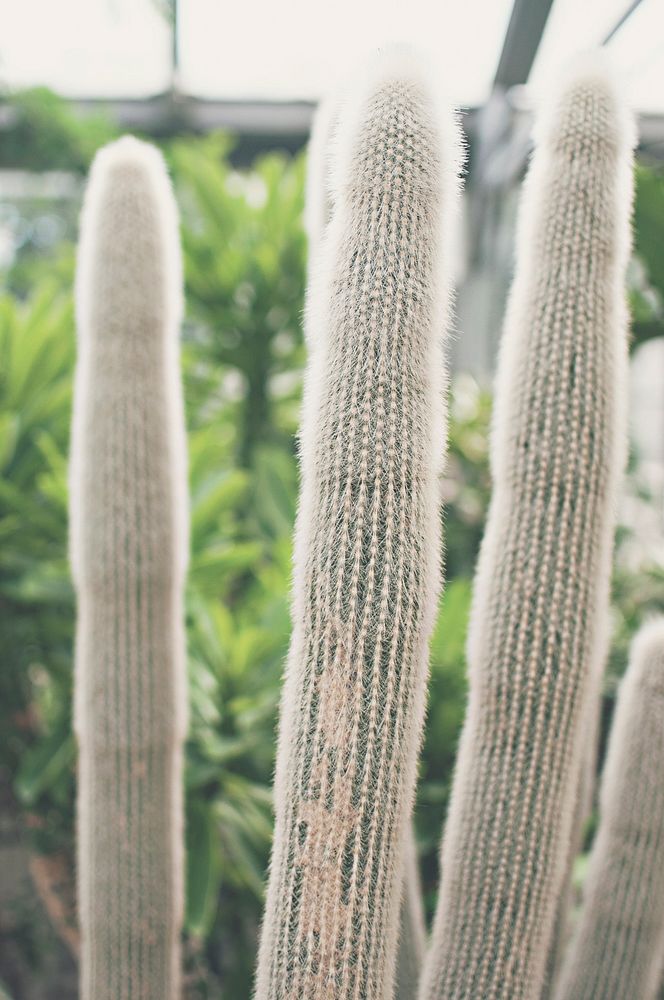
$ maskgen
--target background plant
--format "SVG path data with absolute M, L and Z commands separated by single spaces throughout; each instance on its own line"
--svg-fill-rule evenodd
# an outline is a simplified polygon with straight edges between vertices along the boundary
M 182 213 L 188 309 L 183 350 L 192 504 L 192 555 L 187 601 L 191 718 L 186 767 L 188 834 L 187 977 L 189 997 L 250 995 L 272 823 L 270 793 L 274 759 L 276 710 L 289 631 L 290 542 L 298 481 L 294 445 L 304 356 L 301 327 L 306 246 L 301 220 L 305 159 L 275 153 L 259 158 L 250 170 L 236 171 L 228 136 L 183 137 L 165 147 Z M 74 348 L 71 288 L 78 189 L 93 151 L 115 133 L 112 123 L 87 125 L 49 112 L 54 131 L 43 151 L 33 146 L 22 167 L 67 170 L 69 195 L 0 206 L 0 223 L 12 234 L 17 252 L 0 273 L 0 631 L 3 641 L 0 693 L 0 819 L 17 847 L 9 866 L 4 849 L 0 893 L 0 982 L 16 1000 L 74 997 L 73 962 L 59 936 L 73 940 L 65 886 L 72 856 L 75 748 L 71 734 L 72 596 L 66 560 L 67 461 Z M 488 500 L 487 429 L 492 397 L 466 375 L 453 380 L 449 450 L 444 484 L 447 581 L 432 645 L 429 703 L 416 814 L 425 896 L 432 913 L 438 874 L 436 855 L 465 700 L 464 649 L 470 582 Z M 645 610 L 664 609 L 664 570 L 633 563 L 630 527 L 620 529 L 614 592 L 615 642 L 605 686 L 604 730 L 608 729 L 617 678 L 624 668 L 628 643 Z M 646 288 L 645 306 L 657 312 L 658 219 L 664 215 L 664 180 L 645 166 L 637 197 L 637 249 L 633 298 Z M 631 488 L 644 505 L 652 503 L 632 461 Z M 11 877 L 30 862 L 33 870 L 15 887 Z M 248 385 L 260 403 L 256 414 L 248 405 Z M 648 241 L 643 217 L 653 221 L 653 237 Z

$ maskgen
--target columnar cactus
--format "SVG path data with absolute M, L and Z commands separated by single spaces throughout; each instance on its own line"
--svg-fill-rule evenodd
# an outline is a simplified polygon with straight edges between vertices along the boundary
M 631 127 L 609 77 L 598 59 L 584 62 L 541 117 L 537 147 L 524 190 L 517 246 L 517 271 L 509 302 L 499 367 L 492 443 L 493 497 L 477 575 L 468 648 L 470 696 L 442 849 L 442 880 L 434 929 L 420 989 L 421 1000 L 539 999 L 572 829 L 574 805 L 595 678 L 591 677 L 607 603 L 616 488 L 625 453 L 623 384 L 626 366 L 626 330 L 623 280 L 629 239 Z
M 601 689 L 609 643 L 609 629 L 607 621 L 601 632 L 603 639 L 597 646 L 598 656 L 597 665 L 591 665 L 592 677 L 596 683 L 589 695 L 589 709 L 586 715 L 586 733 L 580 774 L 577 781 L 573 812 L 573 820 L 561 891 L 558 899 L 553 931 L 550 943 L 545 976 L 545 986 L 540 1000 L 546 1000 L 553 995 L 553 990 L 570 937 L 572 911 L 574 907 L 573 874 L 575 861 L 582 848 L 585 823 L 591 814 L 596 790 L 596 773 L 600 719 L 602 704 Z
M 334 209 L 315 263 L 307 310 L 310 358 L 306 381 L 301 444 L 302 488 L 296 533 L 292 640 L 283 695 L 276 783 L 276 830 L 257 977 L 257 999 L 383 997 L 391 994 L 394 973 L 404 835 L 411 810 L 426 685 L 428 639 L 437 604 L 440 569 L 440 521 L 438 477 L 445 447 L 444 365 L 443 348 L 450 289 L 450 260 L 445 238 L 456 201 L 458 142 L 454 117 L 439 108 L 426 79 L 405 55 L 388 53 L 342 109 L 333 173 Z
M 629 997 L 650 1000 L 658 995 L 664 937 L 664 729 L 664 618 L 643 627 L 633 642 L 630 664 L 620 687 L 600 793 L 600 823 L 590 860 L 584 891 L 584 905 L 578 930 L 568 951 L 555 994 L 558 1000 L 622 1000 Z
M 176 210 L 164 164 L 157 150 L 127 137 L 101 151 L 93 166 L 83 208 L 77 279 L 78 364 L 76 373 L 71 466 L 71 560 L 78 601 L 75 680 L 75 724 L 80 754 L 78 784 L 78 900 L 81 935 L 81 995 L 84 1000 L 175 1000 L 179 995 L 179 940 L 183 891 L 182 746 L 186 722 L 182 589 L 187 557 L 185 441 L 178 359 L 181 282 Z
M 334 96 L 321 102 L 314 117 L 307 154 L 307 171 L 305 217 L 308 242 L 309 279 L 307 283 L 310 290 L 321 241 L 333 213 L 332 189 L 332 169 L 334 160 L 335 136 L 338 126 L 339 100 Z M 415 832 L 412 823 L 406 834 L 403 856 L 403 880 L 396 971 L 395 1000 L 409 1000 L 416 996 L 417 983 L 425 951 L 426 934 L 424 910 L 418 866 Z M 308 338 L 308 323 L 305 329 Z
M 396 964 L 395 1000 L 414 1000 L 417 995 L 417 986 L 426 950 L 426 930 L 424 908 L 414 832 L 412 827 L 408 830 L 404 849 L 403 890 L 400 915 L 399 939 Z

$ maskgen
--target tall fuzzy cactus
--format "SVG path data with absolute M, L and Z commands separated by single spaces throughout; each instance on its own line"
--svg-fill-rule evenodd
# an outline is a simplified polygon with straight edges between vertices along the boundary
M 596 680 L 592 676 L 608 598 L 614 498 L 625 450 L 623 383 L 626 365 L 626 332 L 623 279 L 629 241 L 631 130 L 625 111 L 598 56 L 577 67 L 540 119 L 538 140 L 521 207 L 516 276 L 508 308 L 499 367 L 492 444 L 494 491 L 477 573 L 468 650 L 470 695 L 441 855 L 442 877 L 437 913 L 420 992 L 422 1000 L 539 999 L 570 839 L 589 709 Z
M 181 309 L 181 279 L 176 210 L 164 164 L 157 150 L 127 137 L 99 152 L 93 166 L 83 208 L 77 277 L 78 362 L 76 375 L 71 466 L 70 556 L 78 601 L 75 682 L 75 724 L 80 754 L 78 782 L 78 899 L 81 934 L 81 997 L 85 1000 L 175 1000 L 179 995 L 179 939 L 182 905 L 182 745 L 186 723 L 182 591 L 187 555 L 184 423 L 178 365 L 178 331 Z
M 257 978 L 258 1000 L 386 997 L 392 993 L 404 834 L 411 808 L 424 701 L 428 639 L 438 599 L 440 551 L 438 475 L 445 447 L 443 343 L 448 310 L 450 263 L 446 238 L 456 198 L 458 142 L 454 117 L 439 108 L 425 77 L 407 56 L 388 52 L 342 108 L 334 158 L 332 218 L 319 249 L 306 309 L 310 357 L 306 383 L 301 445 L 302 488 L 296 533 L 292 640 L 283 695 L 276 783 L 276 830 Z
M 332 185 L 332 173 L 335 144 L 335 133 L 338 128 L 339 100 L 336 94 L 321 103 L 314 117 L 308 151 L 305 214 L 308 243 L 309 285 L 311 284 L 322 238 L 333 214 Z M 418 866 L 415 832 L 412 823 L 406 834 L 403 855 L 403 881 L 395 980 L 395 1000 L 412 1000 L 416 995 L 418 979 L 425 951 L 426 933 L 423 901 Z M 308 323 L 305 330 L 308 340 L 309 328 Z
M 567 954 L 556 993 L 557 1000 L 654 1000 L 660 983 L 664 937 L 664 691 L 664 618 L 643 627 L 634 640 L 628 671 L 621 683 L 602 781 L 600 800 L 600 824 L 590 860 L 584 891 L 585 900 L 578 931 Z

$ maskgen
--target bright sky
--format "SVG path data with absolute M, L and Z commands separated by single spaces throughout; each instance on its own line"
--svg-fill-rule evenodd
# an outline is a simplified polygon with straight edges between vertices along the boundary
M 451 99 L 467 105 L 481 104 L 489 92 L 513 0 L 343 0 L 235 0 L 232 5 L 215 0 L 181 0 L 181 89 L 213 98 L 317 99 L 373 49 L 395 40 L 423 46 L 436 59 Z M 0 82 L 14 87 L 44 83 L 69 96 L 147 96 L 167 88 L 170 77 L 170 34 L 154 0 L 0 0 Z M 660 0 L 646 0 L 609 46 L 637 109 L 664 112 L 664 3 Z M 628 4 L 628 0 L 556 0 L 531 79 L 540 86 L 571 53 L 600 42 Z

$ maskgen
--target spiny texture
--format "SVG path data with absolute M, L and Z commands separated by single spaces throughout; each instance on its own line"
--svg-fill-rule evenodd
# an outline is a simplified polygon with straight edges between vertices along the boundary
M 335 134 L 338 127 L 339 99 L 336 94 L 322 102 L 315 114 L 307 154 L 307 172 L 305 214 L 308 243 L 309 280 L 308 287 L 311 292 L 311 280 L 323 235 L 331 219 L 333 211 L 332 175 L 335 145 Z M 395 1000 L 411 1000 L 416 996 L 417 984 L 425 952 L 426 933 L 423 902 L 418 868 L 415 832 L 411 823 L 406 835 L 403 856 L 403 884 L 400 915 L 396 975 Z M 305 330 L 308 338 L 309 330 L 308 323 Z
M 592 809 L 591 761 L 594 766 L 595 753 L 588 753 L 578 781 L 573 811 L 573 821 L 560 895 L 557 906 L 545 972 L 545 984 L 542 994 L 542 1000 L 551 996 L 568 942 L 570 930 L 570 916 L 573 906 L 573 874 L 575 861 L 581 849 L 584 824 Z M 593 739 L 593 751 L 596 743 Z
M 156 150 L 128 137 L 104 149 L 94 162 L 83 209 L 77 278 L 78 365 L 76 375 L 72 445 L 70 533 L 71 560 L 78 601 L 75 682 L 75 725 L 80 751 L 78 783 L 78 898 L 81 933 L 81 998 L 87 1000 L 174 1000 L 179 996 L 179 939 L 182 905 L 182 745 L 186 725 L 182 591 L 187 552 L 184 424 L 178 366 L 181 274 L 176 211 L 163 161 Z
M 614 497 L 625 449 L 623 382 L 627 363 L 623 277 L 629 234 L 631 133 L 614 89 L 601 66 L 591 62 L 573 74 L 541 120 L 539 140 L 524 191 L 517 244 L 517 270 L 506 319 L 497 385 L 492 444 L 493 497 L 477 573 L 468 649 L 470 696 L 441 856 L 442 880 L 434 928 L 420 993 L 422 1000 L 539 999 L 569 845 L 585 737 L 588 702 L 596 681 L 591 676 L 608 597 Z
M 596 665 L 591 665 L 591 679 L 595 681 L 588 696 L 588 710 L 584 720 L 580 723 L 585 731 L 585 745 L 581 757 L 581 769 L 577 781 L 573 812 L 573 821 L 564 873 L 548 955 L 545 977 L 545 986 L 540 1000 L 546 1000 L 553 995 L 553 991 L 570 937 L 574 904 L 573 872 L 576 859 L 582 848 L 585 823 L 591 814 L 596 788 L 596 772 L 600 719 L 602 704 L 601 682 L 603 678 L 609 643 L 609 624 L 606 620 L 600 632 L 602 638 L 597 644 L 598 661 Z
M 441 115 L 422 75 L 405 57 L 388 55 L 344 108 L 335 156 L 333 215 L 322 242 L 307 305 L 310 349 L 301 436 L 302 489 L 296 534 L 292 639 L 283 697 L 276 781 L 276 830 L 257 978 L 257 998 L 384 998 L 392 995 L 402 871 L 402 842 L 411 810 L 426 684 L 428 639 L 438 602 L 440 554 L 439 474 L 445 445 L 443 344 L 449 298 L 449 265 L 443 223 L 453 210 L 456 195 L 457 133 L 453 117 Z
M 424 909 L 415 837 L 411 826 L 407 833 L 404 847 L 403 890 L 400 914 L 399 943 L 397 951 L 395 1000 L 415 1000 L 417 993 L 417 986 L 426 950 L 426 931 Z
M 653 1000 L 659 987 L 664 939 L 664 698 L 664 618 L 645 626 L 634 640 L 629 668 L 620 687 L 600 793 L 600 824 L 591 855 L 584 890 L 584 905 L 578 931 L 568 952 L 556 992 L 557 1000 Z

